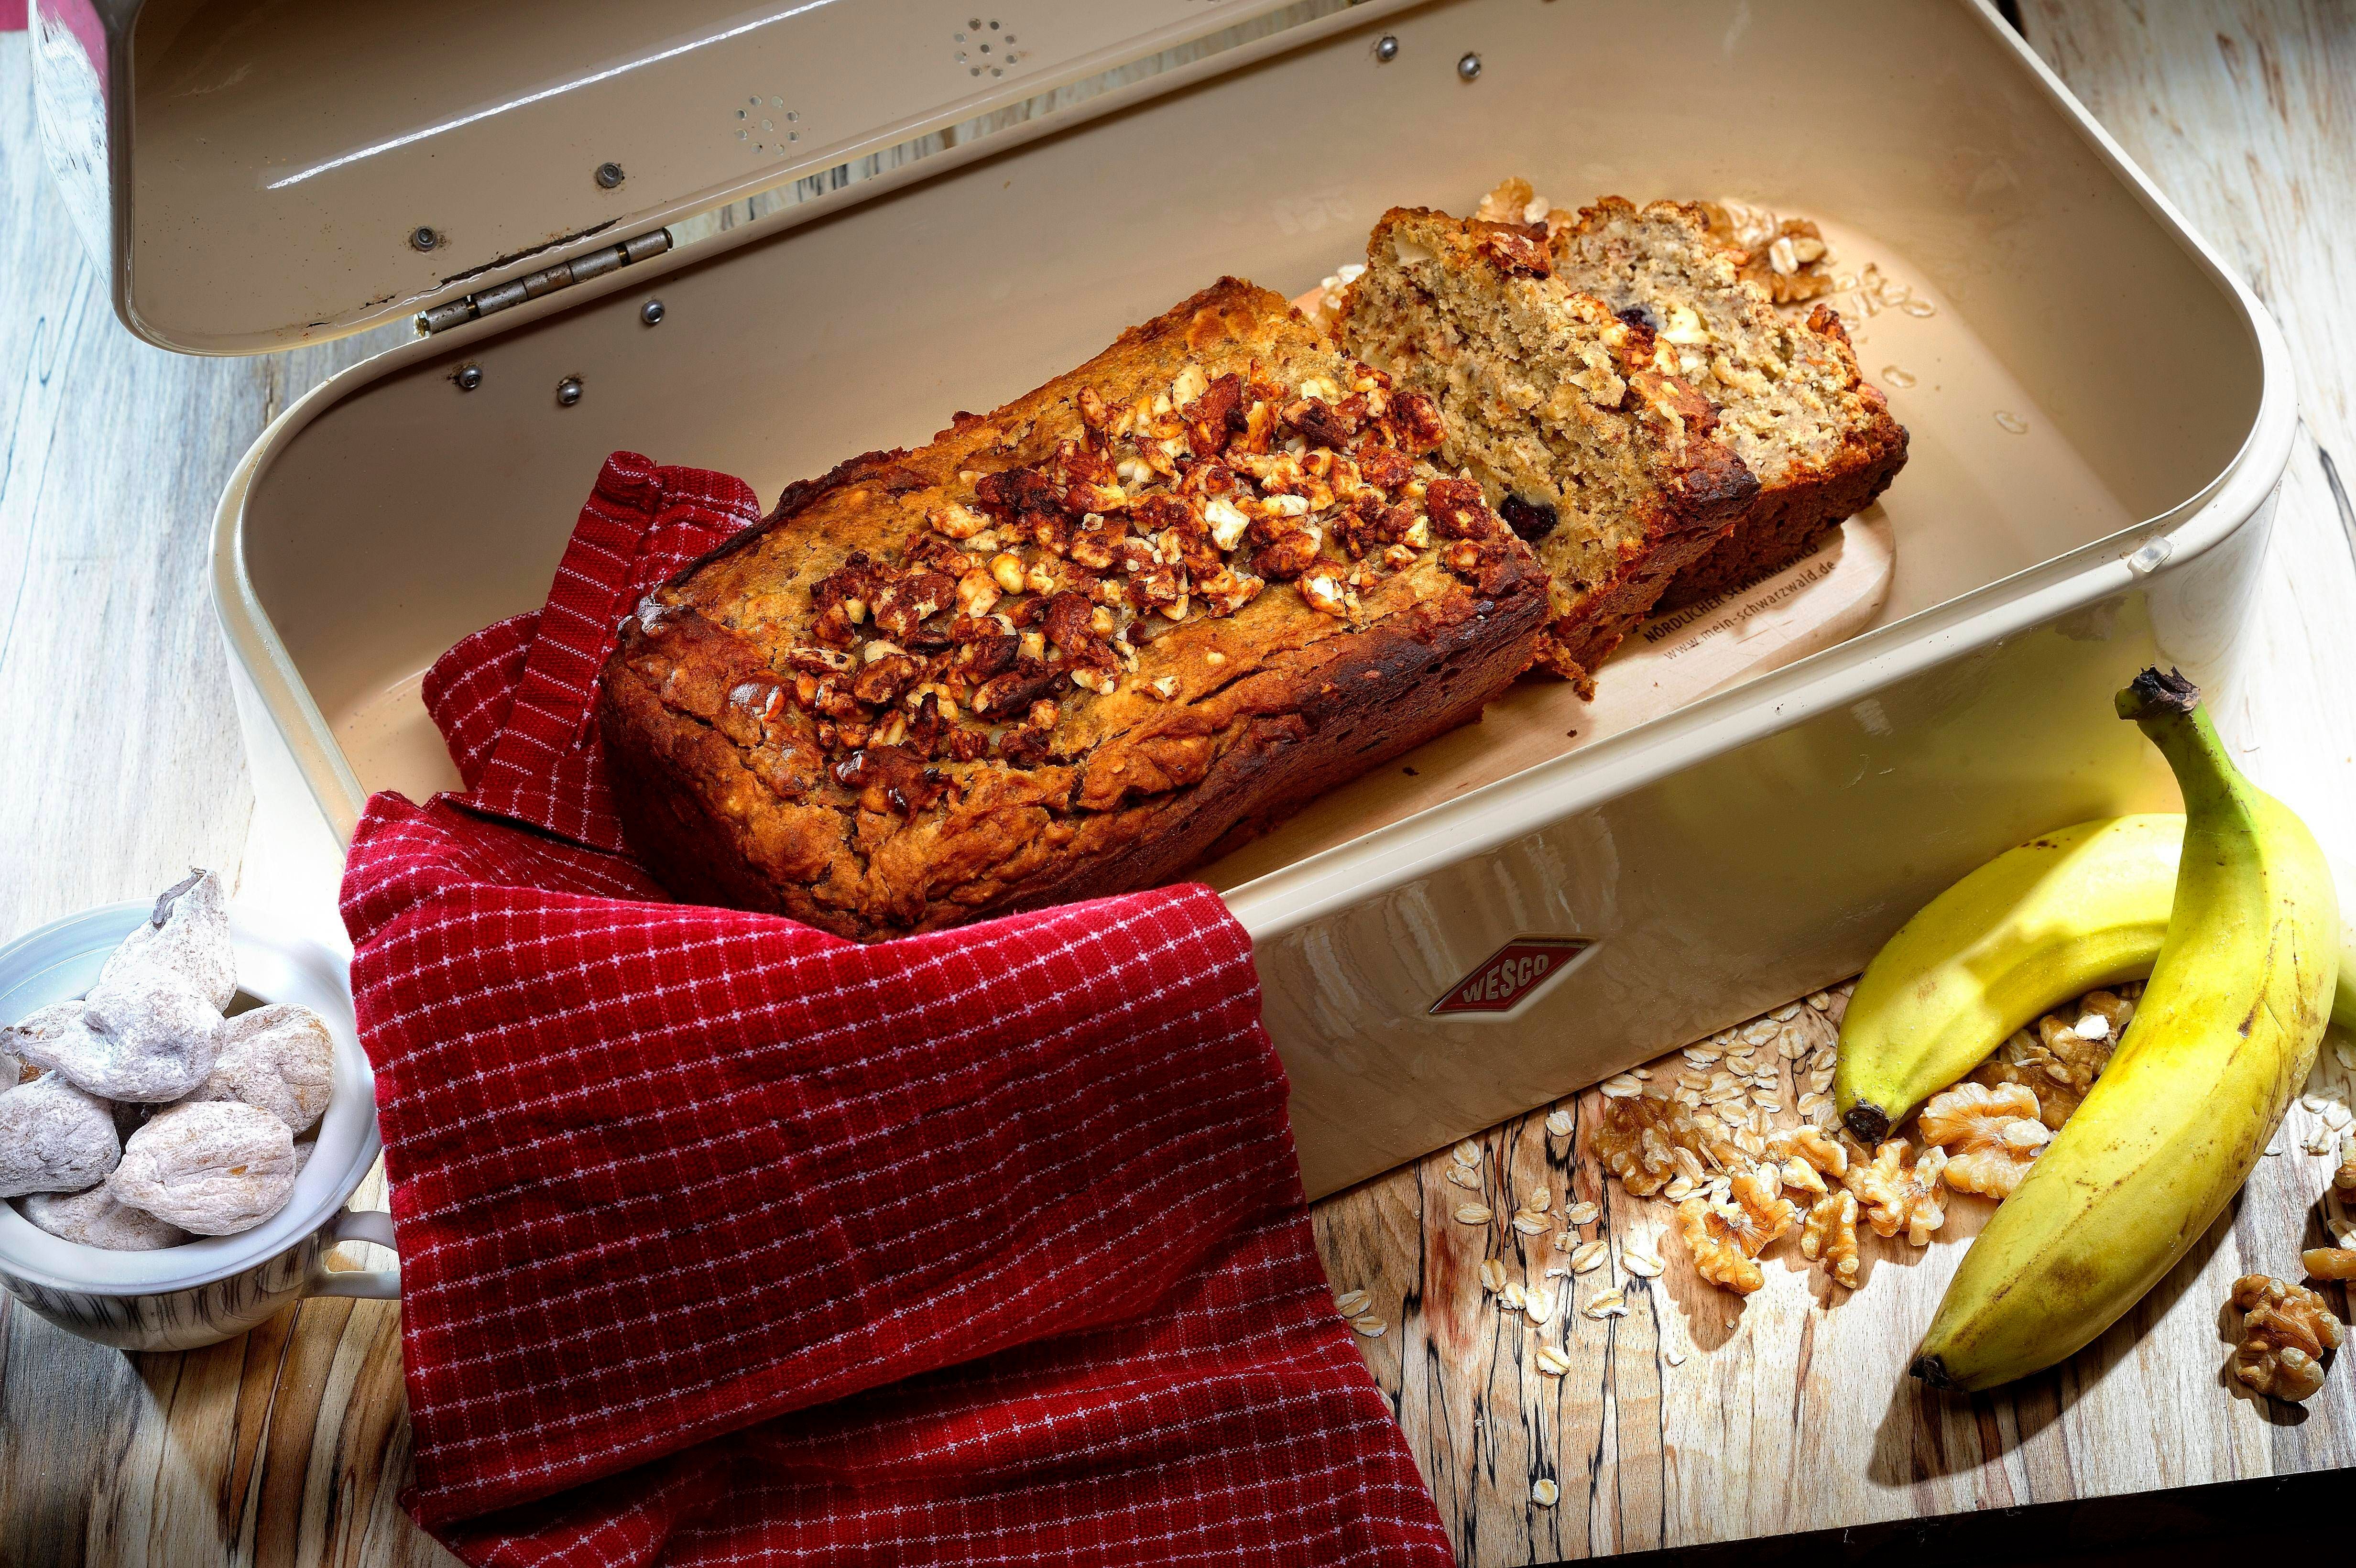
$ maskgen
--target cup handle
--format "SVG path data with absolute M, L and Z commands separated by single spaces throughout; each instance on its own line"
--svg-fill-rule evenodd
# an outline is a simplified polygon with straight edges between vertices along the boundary
M 303 1292 L 305 1296 L 337 1296 L 372 1299 L 398 1299 L 402 1294 L 399 1266 L 377 1270 L 330 1270 L 317 1264 Z M 389 1213 L 381 1211 L 347 1211 L 340 1213 L 330 1228 L 331 1245 L 346 1242 L 365 1242 L 393 1249 L 396 1240 Z

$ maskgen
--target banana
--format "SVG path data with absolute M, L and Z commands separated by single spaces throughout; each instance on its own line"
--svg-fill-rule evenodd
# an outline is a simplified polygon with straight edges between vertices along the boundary
M 1970 1247 L 1918 1349 L 1911 1371 L 1934 1387 L 1986 1389 L 2051 1365 L 2091 1341 L 2136 1301 L 2182 1256 L 2244 1182 L 2311 1066 L 2331 1002 L 2341 931 L 2330 868 L 2306 827 L 2289 810 L 2247 784 L 2226 756 L 2190 681 L 2146 669 L 2117 699 L 2120 717 L 2135 720 L 2171 764 L 2188 805 L 2169 921 L 2146 993 L 2105 1072 Z
M 2185 823 L 2179 814 L 2154 814 L 2087 822 L 2042 836 L 1976 869 L 1923 908 L 1881 949 L 1860 977 L 1842 1022 L 1835 1084 L 1837 1108 L 1852 1133 L 1870 1147 L 1921 1104 L 1972 1070 L 2009 1035 L 2070 997 L 2147 975 L 2166 929 Z
M 2182 814 L 2152 814 L 2085 822 L 2055 831 L 1997 858 L 1944 892 L 1901 929 L 1861 976 L 1842 1024 L 1835 1091 L 1837 1107 L 1852 1133 L 1870 1147 L 1929 1097 L 1959 1080 L 2013 1032 L 2088 990 L 2148 976 L 2160 946 L 2172 901 L 2184 822 Z M 2339 970 L 2329 1021 L 2356 1034 L 2356 874 L 2334 865 L 2341 914 Z

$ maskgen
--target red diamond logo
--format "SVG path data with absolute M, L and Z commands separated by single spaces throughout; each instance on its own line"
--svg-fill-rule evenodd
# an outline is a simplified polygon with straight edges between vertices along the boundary
M 1559 974 L 1576 955 L 1592 944 L 1589 939 L 1552 936 L 1523 936 L 1507 943 L 1456 984 L 1429 1009 L 1431 1015 L 1460 1013 L 1503 1013 L 1512 1010 L 1554 976 Z

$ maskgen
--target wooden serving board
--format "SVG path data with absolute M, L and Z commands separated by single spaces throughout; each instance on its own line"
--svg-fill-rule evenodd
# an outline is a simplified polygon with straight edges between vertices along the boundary
M 1588 1150 L 1601 1100 L 1592 1090 L 1494 1127 L 1480 1138 L 1479 1191 L 1450 1183 L 1448 1150 L 1323 1201 L 1313 1211 L 1318 1244 L 1334 1290 L 1365 1289 L 1386 1331 L 1358 1344 L 1394 1407 L 1465 1567 L 1580 1558 L 2348 1466 L 2356 1462 L 2356 1365 L 2346 1353 L 2304 1407 L 2254 1397 L 2223 1374 L 2232 1346 L 2222 1312 L 2234 1277 L 2252 1271 L 2298 1278 L 2297 1251 L 2347 1233 L 2355 1220 L 2329 1189 L 2336 1159 L 2302 1151 L 2321 1120 L 2297 1104 L 2238 1200 L 2142 1305 L 2063 1366 L 1982 1396 L 1939 1395 L 1904 1375 L 1907 1363 L 1969 1241 L 1995 1210 L 1990 1200 L 1953 1193 L 1944 1227 L 1925 1249 L 1859 1231 L 1864 1270 L 1854 1292 L 1834 1285 L 1785 1237 L 1765 1254 L 1766 1287 L 1747 1298 L 1719 1291 L 1695 1275 L 1663 1200 L 1631 1198 Z M 1611 1242 L 1606 1266 L 1569 1281 L 1573 1304 L 1611 1284 L 1626 1291 L 1627 1317 L 1596 1321 L 1559 1303 L 1543 1329 L 1498 1307 L 1478 1278 L 1484 1257 L 1557 1300 L 1566 1282 L 1544 1274 L 1569 1262 L 1547 1234 L 1520 1234 L 1507 1216 L 1540 1187 L 1555 1217 L 1583 1198 L 1601 1210 L 1577 1235 Z M 1753 1021 L 1824 1048 L 1837 1036 L 1837 990 Z M 2334 1031 L 2308 1089 L 2351 1101 L 2356 1045 Z M 1618 1248 L 1631 1240 L 1666 1262 L 1651 1281 L 1623 1272 Z M 1569 1359 L 1568 1374 L 1547 1377 L 1534 1360 L 1542 1343 Z M 1469 1200 L 1495 1211 L 1485 1225 L 1457 1223 L 1455 1210 Z M 1551 1134 L 1546 1118 L 1558 1108 L 1572 1119 L 1569 1136 Z M 1540 1477 L 1560 1488 L 1551 1508 L 1532 1501 Z

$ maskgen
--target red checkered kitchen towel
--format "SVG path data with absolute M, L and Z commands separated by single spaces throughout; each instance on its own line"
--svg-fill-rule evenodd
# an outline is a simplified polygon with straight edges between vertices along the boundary
M 473 1564 L 1448 1563 L 1446 1538 L 1390 1413 L 1333 1308 L 1312 1243 L 1247 938 L 1208 889 L 1177 887 L 865 947 L 780 919 L 673 903 L 622 851 L 589 717 L 593 680 L 617 623 L 650 586 L 759 514 L 743 483 L 621 453 L 609 460 L 579 521 L 545 608 L 468 637 L 434 667 L 424 692 L 468 788 L 419 806 L 390 793 L 373 799 L 353 839 L 343 891 L 361 1036 L 373 1063 L 404 1279 L 403 1348 L 417 1468 L 410 1511 Z

